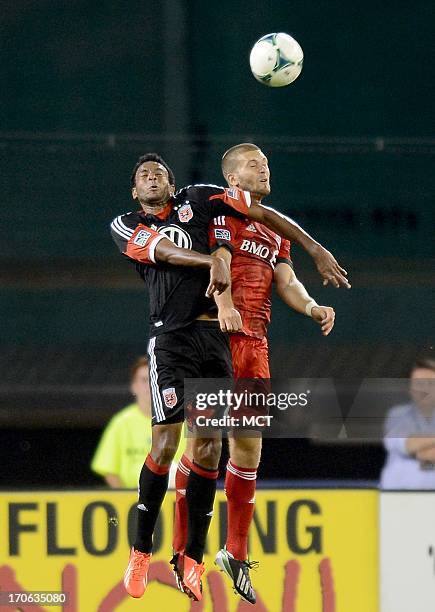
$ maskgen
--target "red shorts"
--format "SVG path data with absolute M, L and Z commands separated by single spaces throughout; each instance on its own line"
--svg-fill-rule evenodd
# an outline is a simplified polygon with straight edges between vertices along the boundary
M 234 377 L 247 379 L 254 378 L 259 378 L 270 379 L 268 351 L 268 343 L 266 337 L 260 339 L 239 333 L 229 334 L 232 358 Z

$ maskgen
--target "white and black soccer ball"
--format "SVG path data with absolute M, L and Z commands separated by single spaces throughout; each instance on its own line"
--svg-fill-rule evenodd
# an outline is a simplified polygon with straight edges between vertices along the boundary
M 281 87 L 289 85 L 298 77 L 301 72 L 303 64 L 303 50 L 297 41 L 291 36 L 282 32 L 268 34 L 259 39 L 254 45 L 250 54 L 250 64 L 251 70 L 255 78 L 260 82 L 269 87 Z

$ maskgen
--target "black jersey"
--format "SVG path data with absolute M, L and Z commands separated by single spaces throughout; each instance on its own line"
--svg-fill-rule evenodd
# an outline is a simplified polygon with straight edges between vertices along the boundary
M 216 310 L 214 300 L 204 296 L 209 282 L 209 270 L 188 268 L 155 262 L 154 254 L 157 243 L 164 237 L 170 239 L 176 246 L 194 250 L 204 254 L 209 254 L 208 225 L 214 217 L 228 215 L 243 218 L 247 216 L 250 204 L 250 194 L 235 188 L 227 189 L 212 185 L 193 185 L 182 189 L 176 193 L 162 212 L 157 215 L 147 214 L 143 211 L 132 212 L 116 217 L 111 224 L 111 234 L 120 251 L 134 263 L 139 274 L 148 287 L 150 298 L 150 337 L 187 326 L 201 314 Z

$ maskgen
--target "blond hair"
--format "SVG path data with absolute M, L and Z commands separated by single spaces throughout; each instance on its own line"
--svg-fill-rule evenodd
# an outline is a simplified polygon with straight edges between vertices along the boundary
M 226 180 L 228 175 L 236 170 L 237 164 L 239 156 L 247 151 L 260 150 L 259 147 L 252 143 L 242 143 L 232 147 L 225 152 L 222 157 L 221 166 L 223 175 Z

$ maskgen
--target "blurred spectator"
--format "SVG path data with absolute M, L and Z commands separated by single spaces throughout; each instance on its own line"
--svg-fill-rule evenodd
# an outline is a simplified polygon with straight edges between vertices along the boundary
M 134 364 L 131 370 L 130 387 L 132 394 L 136 397 L 136 402 L 129 405 L 113 416 L 104 431 L 91 464 L 92 470 L 103 477 L 112 488 L 136 488 L 140 472 L 146 456 L 151 448 L 151 418 L 149 380 L 148 362 L 145 357 L 140 357 Z M 184 452 L 186 440 L 182 437 L 169 474 L 169 487 L 174 489 L 175 477 L 178 461 Z
M 435 359 L 424 359 L 416 362 L 412 370 L 410 378 L 411 403 L 392 408 L 386 418 L 384 444 L 388 454 L 387 460 L 382 472 L 380 486 L 384 489 L 435 489 Z

